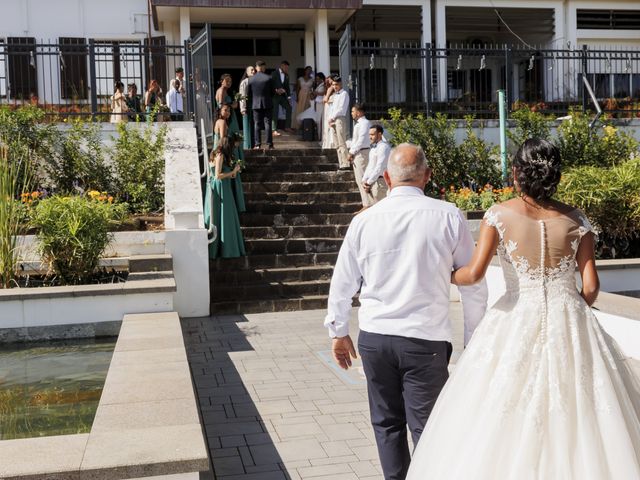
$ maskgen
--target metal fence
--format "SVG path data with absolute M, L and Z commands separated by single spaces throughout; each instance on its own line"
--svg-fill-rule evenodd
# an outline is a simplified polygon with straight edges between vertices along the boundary
M 430 115 L 440 111 L 456 118 L 471 114 L 479 118 L 492 118 L 497 116 L 497 91 L 504 88 L 508 102 L 508 109 L 512 111 L 525 104 L 535 111 L 562 116 L 575 107 L 584 111 L 594 108 L 583 84 L 583 75 L 588 79 L 603 110 L 614 116 L 624 118 L 640 118 L 640 50 L 627 50 L 606 48 L 554 49 L 532 49 L 515 46 L 463 46 L 453 45 L 446 48 L 436 48 L 428 44 L 423 47 L 416 43 L 357 42 L 351 48 L 352 88 L 356 101 L 365 104 L 370 115 L 375 118 L 384 116 L 390 107 L 398 107 L 410 112 L 420 112 Z
M 0 42 L 0 103 L 15 106 L 30 104 L 40 106 L 49 117 L 60 118 L 70 116 L 91 116 L 104 121 L 111 109 L 111 97 L 114 93 L 115 82 L 123 82 L 126 91 L 128 86 L 135 85 L 143 109 L 144 92 L 154 78 L 160 85 L 163 100 L 178 67 L 185 68 L 185 78 L 189 78 L 185 53 L 188 45 L 165 45 L 160 38 L 142 42 L 122 41 L 103 41 L 67 38 L 60 38 L 58 43 L 38 41 L 32 38 L 9 38 Z

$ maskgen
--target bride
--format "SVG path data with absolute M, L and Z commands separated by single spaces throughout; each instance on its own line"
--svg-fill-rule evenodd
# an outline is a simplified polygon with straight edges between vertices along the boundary
M 483 277 L 497 248 L 506 284 L 506 293 L 487 313 L 440 395 L 415 451 L 407 480 L 445 479 L 470 480 L 573 480 L 640 479 L 640 396 L 638 384 L 612 339 L 602 330 L 590 309 L 600 288 L 594 258 L 594 231 L 582 212 L 552 199 L 560 178 L 560 155 L 555 146 L 545 140 L 529 139 L 522 145 L 514 160 L 514 181 L 521 197 L 491 207 L 485 215 L 478 244 L 470 264 L 453 272 L 451 281 L 458 285 L 474 284 Z M 575 279 L 576 263 L 582 280 L 582 290 L 578 292 Z

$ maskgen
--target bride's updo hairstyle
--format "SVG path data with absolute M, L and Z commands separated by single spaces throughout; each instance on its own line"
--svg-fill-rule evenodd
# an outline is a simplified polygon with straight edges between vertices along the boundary
M 513 163 L 515 170 L 515 181 L 518 185 L 521 192 L 537 201 L 549 200 L 555 193 L 561 176 L 561 160 L 559 151 L 556 146 L 547 140 L 536 138 L 532 138 L 525 141 L 516 153 Z

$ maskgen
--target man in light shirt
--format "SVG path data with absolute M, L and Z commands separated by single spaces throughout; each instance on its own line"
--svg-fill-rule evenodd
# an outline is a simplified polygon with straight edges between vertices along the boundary
M 334 129 L 340 170 L 349 170 L 351 167 L 348 157 L 349 152 L 346 144 L 347 138 L 347 115 L 349 107 L 349 93 L 342 88 L 342 81 L 340 77 L 335 76 L 332 83 L 335 92 L 332 97 L 332 101 L 328 121 L 329 126 Z
M 406 430 L 407 423 L 416 446 L 435 402 L 448 377 L 448 363 L 452 350 L 452 328 L 449 318 L 450 281 L 452 270 L 465 265 L 471 260 L 474 243 L 463 215 L 454 205 L 427 197 L 422 193 L 432 173 L 421 148 L 410 144 L 402 144 L 392 150 L 384 176 L 391 190 L 388 196 L 352 220 L 339 253 L 332 279 L 325 323 L 333 340 L 332 351 L 335 360 L 343 370 L 349 368 L 356 352 L 349 334 L 349 321 L 352 298 L 360 289 L 359 327 L 358 348 L 366 375 L 371 417 L 385 480 L 404 479 L 411 461 Z M 466 344 L 486 311 L 487 285 L 483 282 L 474 286 L 460 288 L 464 313 L 464 338 Z
M 172 88 L 170 88 L 166 95 L 166 103 L 170 110 L 171 116 L 171 121 L 178 121 L 183 119 L 183 99 L 182 95 L 180 91 L 181 84 L 179 80 L 175 79 L 172 83 Z
M 354 126 L 349 151 L 348 159 L 353 165 L 355 179 L 362 198 L 362 210 L 374 204 L 370 200 L 370 195 L 365 191 L 363 183 L 363 176 L 368 165 L 369 159 L 370 142 L 368 132 L 369 132 L 370 124 L 361 105 L 355 104 L 351 110 L 351 115 L 354 122 Z
M 386 197 L 388 190 L 383 174 L 386 169 L 389 155 L 391 150 L 389 143 L 383 138 L 384 129 L 380 124 L 370 126 L 369 132 L 370 147 L 369 154 L 369 161 L 362 180 L 364 190 L 368 197 L 370 205 L 372 205 Z

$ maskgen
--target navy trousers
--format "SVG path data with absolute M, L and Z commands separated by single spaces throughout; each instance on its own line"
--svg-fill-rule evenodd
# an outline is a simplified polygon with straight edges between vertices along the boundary
M 358 340 L 358 350 L 362 360 L 366 378 L 371 418 L 382 468 L 385 480 L 404 480 L 410 464 L 410 453 L 407 437 L 407 423 L 410 429 L 414 446 L 418 441 L 437 398 L 448 378 L 448 365 L 452 350 L 451 343 L 443 341 L 433 341 L 389 335 L 374 334 L 361 330 Z

